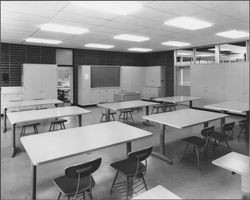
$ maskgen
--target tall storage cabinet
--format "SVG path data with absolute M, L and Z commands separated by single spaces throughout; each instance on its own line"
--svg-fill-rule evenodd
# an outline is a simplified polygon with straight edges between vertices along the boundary
M 23 64 L 22 69 L 22 82 L 24 94 L 24 100 L 41 99 L 57 99 L 57 65 L 53 64 Z

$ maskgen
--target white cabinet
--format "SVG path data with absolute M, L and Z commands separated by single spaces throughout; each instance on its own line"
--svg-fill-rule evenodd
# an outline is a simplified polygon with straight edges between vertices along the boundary
M 142 94 L 142 98 L 147 99 L 151 98 L 152 97 L 165 97 L 166 95 L 166 88 L 164 87 L 144 87 L 143 90 Z
M 153 66 L 151 67 L 145 67 L 145 80 L 144 84 L 145 86 L 154 87 L 164 87 L 166 84 L 166 71 L 165 67 L 159 66 Z
M 23 87 L 1 87 L 1 114 L 3 114 L 3 110 L 2 105 L 10 101 L 22 101 L 23 99 Z
M 22 82 L 24 90 L 24 100 L 41 99 L 57 99 L 57 65 L 51 64 L 23 64 L 22 71 Z

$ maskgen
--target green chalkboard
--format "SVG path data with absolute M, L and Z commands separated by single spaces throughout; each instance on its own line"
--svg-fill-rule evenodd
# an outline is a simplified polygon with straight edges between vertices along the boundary
M 110 87 L 120 87 L 120 67 L 118 66 L 91 66 L 91 88 Z

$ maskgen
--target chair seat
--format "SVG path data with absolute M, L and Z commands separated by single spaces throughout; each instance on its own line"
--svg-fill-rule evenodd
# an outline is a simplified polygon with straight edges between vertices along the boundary
M 183 141 L 184 141 L 191 144 L 199 146 L 202 146 L 206 144 L 206 140 L 202 138 L 195 136 L 190 136 L 192 137 L 184 138 Z
M 64 123 L 68 121 L 65 119 L 57 119 L 52 122 L 53 123 Z
M 27 128 L 25 127 L 37 126 L 41 123 L 38 122 L 33 123 L 25 124 L 21 127 Z
M 57 188 L 58 188 L 60 192 L 66 196 L 73 196 L 76 192 L 77 182 L 77 178 L 69 178 L 66 176 L 60 176 L 62 177 L 55 178 L 53 181 L 53 182 Z M 80 188 L 78 193 L 82 193 L 82 192 L 87 190 L 90 189 L 90 181 L 89 177 L 83 177 L 85 178 L 81 178 L 80 184 Z M 91 177 L 92 188 L 94 187 L 95 183 L 95 182 L 92 176 Z
M 215 138 L 213 139 L 220 141 L 225 141 L 227 139 L 227 135 L 223 133 L 219 132 L 213 132 L 212 134 L 211 132 L 211 136 L 210 134 L 211 138 Z
M 128 112 L 126 113 L 133 112 L 133 109 L 125 109 L 121 110 L 121 112 L 126 112 L 124 113 Z
M 112 166 L 113 168 L 127 176 L 133 176 L 135 175 L 137 166 L 136 161 L 128 160 L 130 159 L 124 159 L 126 160 L 122 160 L 111 164 L 111 168 Z M 146 166 L 144 164 L 140 163 L 139 167 L 138 174 L 140 174 L 146 170 Z

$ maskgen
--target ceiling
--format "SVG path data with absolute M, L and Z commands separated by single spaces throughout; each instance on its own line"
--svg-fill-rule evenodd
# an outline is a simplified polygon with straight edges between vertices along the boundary
M 129 51 L 126 49 L 135 47 L 150 48 L 154 51 L 161 51 L 175 49 L 175 47 L 165 46 L 160 43 L 171 40 L 192 43 L 189 47 L 228 42 L 241 41 L 238 39 L 233 39 L 225 38 L 215 35 L 216 33 L 233 29 L 242 30 L 249 32 L 249 1 L 139 1 L 143 6 L 143 8 L 129 15 L 124 16 L 115 14 L 106 13 L 79 7 L 79 6 L 72 5 L 70 1 L 1 1 L 1 42 L 23 44 L 33 44 L 25 42 L 25 38 L 34 37 L 48 39 L 62 40 L 63 43 L 56 45 L 48 45 L 51 46 L 73 48 L 85 48 L 84 45 L 88 43 L 102 43 L 116 46 L 110 51 Z M 177 28 L 164 25 L 165 21 L 179 16 L 190 16 L 195 18 L 213 23 L 211 27 L 194 31 Z M 87 28 L 90 30 L 86 34 L 76 35 L 43 31 L 38 28 L 45 23 L 52 23 Z M 126 33 L 150 37 L 150 40 L 138 43 L 113 39 L 113 36 Z M 250 38 L 244 38 L 240 40 L 245 40 Z

